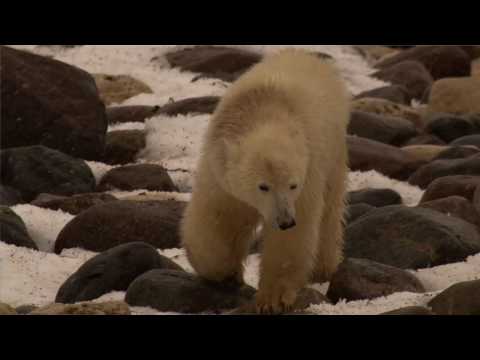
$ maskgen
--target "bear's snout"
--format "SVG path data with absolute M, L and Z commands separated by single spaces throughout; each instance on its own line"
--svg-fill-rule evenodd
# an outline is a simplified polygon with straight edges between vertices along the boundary
M 283 230 L 287 230 L 296 226 L 296 222 L 295 219 L 292 219 L 288 221 L 283 221 L 278 223 L 280 229 Z

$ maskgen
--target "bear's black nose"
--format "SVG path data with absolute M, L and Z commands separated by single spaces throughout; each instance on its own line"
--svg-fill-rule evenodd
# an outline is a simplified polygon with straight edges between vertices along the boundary
M 283 222 L 279 224 L 280 229 L 282 230 L 286 230 L 292 228 L 296 226 L 296 222 L 293 218 L 291 221 L 287 222 Z

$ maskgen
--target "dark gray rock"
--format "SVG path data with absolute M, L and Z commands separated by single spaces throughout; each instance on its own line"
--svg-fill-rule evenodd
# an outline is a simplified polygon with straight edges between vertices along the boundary
M 353 191 L 348 193 L 347 198 L 348 204 L 351 205 L 362 203 L 370 205 L 374 207 L 382 207 L 390 205 L 395 205 L 402 204 L 402 199 L 400 195 L 395 191 L 391 189 L 362 189 L 364 190 Z
M 0 241 L 17 246 L 29 248 L 33 249 L 38 250 L 38 247 L 29 235 L 25 225 L 22 219 L 13 211 L 9 208 L 5 206 L 0 206 Z
M 431 300 L 428 304 L 434 313 L 440 315 L 480 315 L 480 280 L 475 280 L 471 281 L 468 281 L 455 284 L 445 290 Z

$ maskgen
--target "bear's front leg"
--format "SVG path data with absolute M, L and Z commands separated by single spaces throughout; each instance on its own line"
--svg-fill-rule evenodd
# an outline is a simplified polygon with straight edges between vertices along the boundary
M 269 229 L 266 230 L 262 258 L 259 288 L 256 299 L 257 312 L 265 314 L 277 314 L 291 311 L 296 300 L 299 291 L 306 286 L 314 264 L 314 259 L 316 251 L 317 227 L 312 224 L 298 224 L 294 228 L 284 231 Z

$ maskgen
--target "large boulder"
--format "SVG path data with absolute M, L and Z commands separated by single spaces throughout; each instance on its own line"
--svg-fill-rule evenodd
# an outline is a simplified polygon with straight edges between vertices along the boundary
M 62 284 L 57 293 L 55 300 L 56 303 L 73 303 L 95 299 L 107 293 L 114 291 L 126 291 L 131 282 L 136 278 L 146 272 L 153 269 L 168 269 L 182 271 L 183 269 L 171 260 L 159 254 L 156 249 L 147 244 L 138 242 L 120 245 L 95 256 L 86 262 Z
M 128 288 L 126 295 L 126 302 L 132 306 L 147 306 L 163 312 L 196 313 L 207 312 L 219 312 L 233 309 L 249 302 L 253 297 L 255 293 L 255 289 L 249 286 L 245 285 L 241 287 L 208 282 L 192 274 L 183 271 L 167 270 L 151 270 L 135 279 Z
M 375 298 L 389 295 L 396 292 L 424 292 L 425 290 L 419 280 L 412 274 L 404 270 L 365 259 L 348 258 L 341 263 L 332 278 L 327 293 L 327 297 L 335 303 L 343 299 L 349 301 Z
M 400 180 L 405 180 L 420 167 L 424 163 L 417 160 L 410 154 L 397 147 L 360 137 L 354 136 L 348 136 L 347 141 L 349 156 L 349 164 L 352 171 L 364 171 L 375 170 L 389 177 Z
M 377 63 L 375 67 L 382 69 L 398 64 L 405 61 L 416 61 L 422 63 L 435 80 L 450 77 L 465 77 L 471 75 L 471 58 L 464 50 L 457 46 L 417 46 L 399 53 Z
M 467 257 L 480 252 L 480 234 L 475 226 L 461 219 L 449 216 L 433 210 L 419 207 L 413 208 L 395 205 L 376 209 L 371 211 L 348 226 L 345 232 L 345 255 L 349 257 L 364 258 L 404 269 L 411 269 L 426 268 L 444 264 L 462 261 Z
M 157 191 L 176 192 L 178 189 L 170 177 L 167 171 L 162 166 L 151 164 L 139 164 L 137 165 L 124 166 L 115 168 L 107 172 L 102 178 L 97 187 L 98 191 L 107 191 L 115 189 L 130 191 L 138 189 L 153 191 Z
M 429 111 L 438 112 L 443 112 L 457 114 L 471 114 L 480 113 L 480 77 L 468 77 L 466 78 L 448 78 L 439 80 L 434 83 L 430 92 L 428 104 Z
M 415 61 L 403 61 L 385 68 L 373 74 L 372 76 L 384 81 L 397 85 L 402 86 L 407 89 L 411 98 L 421 100 L 425 92 L 433 83 L 433 78 L 429 72 L 422 63 Z
M 129 201 L 116 201 L 93 206 L 81 213 L 68 223 L 58 235 L 55 245 L 55 251 L 58 255 L 64 248 L 82 248 L 96 252 L 104 251 L 119 245 L 131 242 L 144 242 L 160 249 L 176 248 L 180 247 L 179 224 L 186 204 L 182 202 L 170 201 L 147 201 L 143 202 Z
M 451 286 L 433 298 L 428 304 L 434 313 L 440 315 L 480 315 L 480 280 L 474 280 L 457 283 Z
M 0 151 L 1 177 L 1 184 L 13 187 L 20 192 L 24 200 L 29 201 L 33 200 L 36 196 L 42 193 L 47 193 L 68 196 L 81 193 L 94 192 L 96 184 L 94 176 L 90 168 L 83 160 L 75 158 L 58 151 L 42 146 L 24 147 L 7 149 Z
M 418 134 L 413 124 L 409 121 L 401 118 L 358 111 L 353 111 L 351 114 L 350 121 L 348 125 L 348 134 L 362 137 L 388 144 L 393 145 L 400 145 L 416 135 Z
M 89 208 L 95 205 L 118 200 L 112 195 L 104 193 L 87 193 L 85 194 L 80 194 L 69 197 L 46 194 L 41 194 L 34 199 L 31 203 L 31 205 L 54 210 L 61 210 L 68 213 L 76 215 Z
M 21 247 L 24 247 L 33 249 L 38 250 L 38 248 L 34 241 L 32 240 L 22 219 L 13 211 L 9 208 L 5 206 L 0 206 L 0 241 L 9 244 Z
M 6 148 L 36 145 L 41 145 L 60 150 L 65 153 L 88 160 L 99 160 L 104 150 L 107 125 L 105 113 L 105 107 L 99 97 L 93 77 L 86 72 L 70 65 L 49 58 L 3 46 L 0 49 L 1 77 L 2 81 L 1 92 L 1 148 Z
M 185 71 L 197 72 L 209 77 L 218 78 L 227 81 L 233 81 L 237 78 L 252 66 L 261 60 L 261 55 L 256 53 L 245 50 L 233 48 L 217 46 L 194 46 L 196 47 L 178 50 L 166 54 L 166 59 L 172 67 L 178 67 Z

